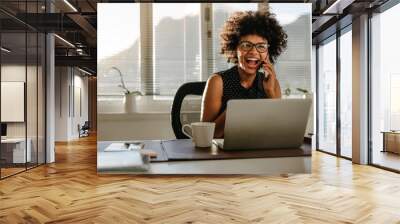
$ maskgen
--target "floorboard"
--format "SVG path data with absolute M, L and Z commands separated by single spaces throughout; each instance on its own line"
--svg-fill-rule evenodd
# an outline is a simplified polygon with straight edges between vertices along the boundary
M 300 174 L 284 176 L 152 176 L 115 175 L 99 176 L 96 172 L 96 137 L 92 136 L 78 141 L 56 144 L 56 163 L 42 166 L 0 181 L 0 223 L 400 223 L 400 175 L 373 167 L 353 164 L 347 160 L 338 158 L 319 152 L 313 152 L 312 163 L 312 174 Z

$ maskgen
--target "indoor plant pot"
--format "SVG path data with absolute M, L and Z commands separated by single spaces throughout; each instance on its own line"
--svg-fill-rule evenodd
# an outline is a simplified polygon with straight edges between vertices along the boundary
M 141 100 L 142 96 L 142 95 L 140 92 L 136 91 L 134 92 L 130 92 L 125 94 L 125 99 L 124 103 L 125 113 L 135 113 L 138 111 L 139 101 Z

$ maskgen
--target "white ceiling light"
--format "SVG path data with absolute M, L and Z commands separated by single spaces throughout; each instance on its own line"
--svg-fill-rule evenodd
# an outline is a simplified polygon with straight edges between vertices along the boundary
M 74 12 L 78 12 L 78 10 L 69 2 L 67 1 L 69 0 L 64 0 L 64 1 Z
M 75 45 L 74 45 L 70 42 L 60 36 L 56 34 L 53 35 L 58 38 L 58 39 L 62 41 L 66 44 L 73 48 L 75 48 Z
M 78 71 L 79 70 L 84 73 L 90 76 L 92 76 L 92 73 L 89 72 L 85 70 L 78 67 Z
M 356 0 L 336 0 L 335 2 L 326 9 L 324 11 L 322 14 L 342 14 L 344 9 L 354 2 Z
M 12 51 L 6 48 L 2 47 L 1 46 L 1 51 L 3 51 L 7 53 L 10 53 Z

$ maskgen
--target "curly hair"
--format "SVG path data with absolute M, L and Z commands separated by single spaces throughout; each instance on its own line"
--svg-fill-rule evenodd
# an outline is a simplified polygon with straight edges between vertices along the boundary
M 236 50 L 241 37 L 252 34 L 258 35 L 264 38 L 268 41 L 269 47 L 268 49 L 270 60 L 273 64 L 277 57 L 286 49 L 287 43 L 287 35 L 276 19 L 274 14 L 269 12 L 253 11 L 244 11 L 242 12 L 236 12 L 229 17 L 225 23 L 220 35 L 221 39 L 221 54 L 223 54 L 227 57 L 227 61 L 236 64 L 238 63 L 237 54 Z

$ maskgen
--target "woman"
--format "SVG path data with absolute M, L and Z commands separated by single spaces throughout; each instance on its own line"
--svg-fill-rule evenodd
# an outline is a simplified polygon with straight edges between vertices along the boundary
M 231 99 L 281 98 L 281 89 L 272 63 L 273 63 L 286 47 L 287 39 L 286 34 L 275 18 L 275 15 L 268 12 L 260 12 L 248 11 L 234 13 L 225 23 L 221 35 L 221 53 L 227 57 L 228 62 L 236 64 L 228 70 L 215 73 L 209 78 L 203 95 L 201 118 L 202 122 L 216 122 L 214 138 L 222 138 L 224 133 L 225 120 L 227 101 Z M 264 69 L 264 73 L 258 71 L 260 68 Z

